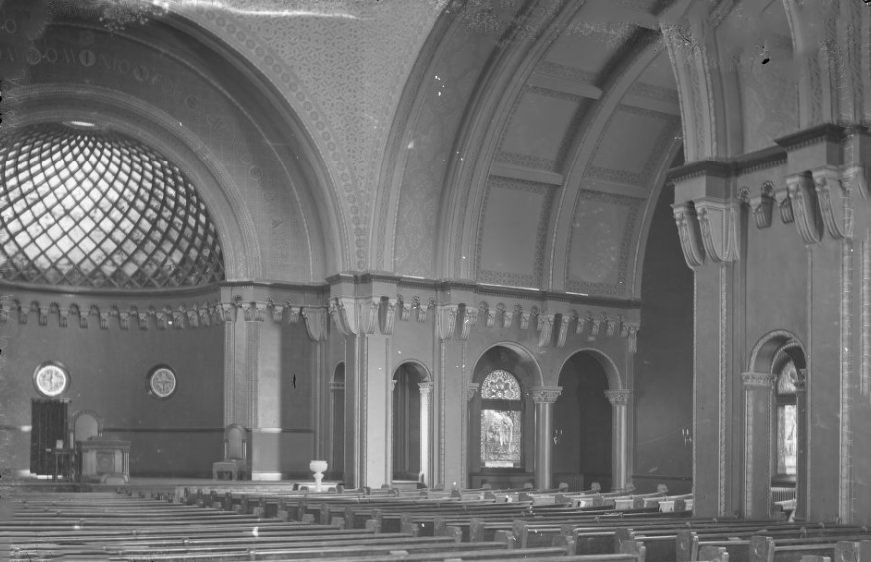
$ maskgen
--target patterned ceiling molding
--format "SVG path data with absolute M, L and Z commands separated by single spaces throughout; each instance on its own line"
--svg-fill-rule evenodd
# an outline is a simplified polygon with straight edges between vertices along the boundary
M 679 103 L 679 97 L 677 91 L 672 89 L 640 82 L 636 82 L 628 91 L 628 93 L 637 95 L 651 99 L 667 102 Z
M 494 159 L 495 161 L 529 168 L 551 171 L 555 171 L 557 165 L 556 161 L 535 156 L 518 153 L 506 152 L 498 152 Z
M 551 185 L 528 181 L 496 176 L 489 178 L 487 190 L 482 207 L 481 217 L 479 221 L 476 251 L 478 278 L 481 282 L 502 284 L 525 287 L 539 287 L 541 283 L 541 274 L 544 261 L 544 254 L 551 210 L 556 192 Z M 483 233 L 488 203 L 491 192 L 493 188 L 508 189 L 528 192 L 541 195 L 543 199 L 536 230 L 536 239 L 534 255 L 533 275 L 494 271 L 481 269 L 480 260 L 482 253 Z
M 595 202 L 607 204 L 625 206 L 628 210 L 625 228 L 621 239 L 618 259 L 616 283 L 593 283 L 571 278 L 569 274 L 570 269 L 566 269 L 567 276 L 566 287 L 568 291 L 616 296 L 623 296 L 626 292 L 626 284 L 629 260 L 638 224 L 640 213 L 645 200 L 632 197 L 594 191 L 582 190 L 579 194 L 574 214 L 576 218 L 583 203 Z M 572 243 L 573 237 L 569 237 L 568 256 L 572 256 Z
M 559 99 L 579 103 L 586 98 L 582 96 L 570 93 L 538 86 L 527 86 L 524 90 L 523 94 L 530 93 L 540 95 L 556 99 Z

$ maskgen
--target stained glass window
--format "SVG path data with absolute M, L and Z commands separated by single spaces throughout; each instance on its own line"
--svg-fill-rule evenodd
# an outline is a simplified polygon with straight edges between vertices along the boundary
M 512 468 L 519 467 L 521 463 L 522 423 L 522 406 L 520 385 L 512 374 L 503 370 L 496 370 L 487 375 L 481 385 L 481 463 L 486 468 Z
M 777 475 L 791 475 L 797 474 L 797 445 L 798 441 L 796 416 L 797 412 L 795 392 L 796 392 L 795 382 L 797 375 L 795 365 L 790 361 L 778 375 L 776 389 L 776 444 Z
M 17 131 L 4 138 L 0 150 L 0 277 L 5 281 L 102 288 L 164 288 L 207 284 L 224 280 L 223 257 L 215 226 L 202 200 L 181 170 L 152 149 L 124 135 L 84 125 L 42 124 Z

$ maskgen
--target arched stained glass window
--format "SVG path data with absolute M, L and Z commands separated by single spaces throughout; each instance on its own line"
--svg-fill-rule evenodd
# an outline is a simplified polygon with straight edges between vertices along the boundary
M 516 378 L 509 372 L 502 370 L 496 370 L 487 375 L 481 384 L 481 463 L 486 468 L 515 468 L 521 466 L 522 420 L 522 395 L 520 386 Z
M 218 236 L 208 210 L 182 171 L 154 150 L 122 134 L 83 124 L 76 126 L 57 123 L 32 126 L 5 136 L 0 147 L 0 280 L 49 285 L 133 289 L 168 288 L 208 284 L 224 280 L 224 264 Z

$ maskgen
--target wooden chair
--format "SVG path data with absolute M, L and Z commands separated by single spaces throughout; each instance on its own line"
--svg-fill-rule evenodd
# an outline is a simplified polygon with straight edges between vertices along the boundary
M 245 479 L 249 476 L 248 459 L 248 430 L 239 424 L 231 424 L 225 428 L 224 439 L 224 460 L 220 461 L 214 462 L 212 467 L 213 479 L 217 480 L 222 473 L 229 473 L 231 480 Z

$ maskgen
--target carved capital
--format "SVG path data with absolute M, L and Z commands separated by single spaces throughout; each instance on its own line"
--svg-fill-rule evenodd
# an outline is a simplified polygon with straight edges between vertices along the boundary
M 268 308 L 268 303 L 264 302 L 251 302 L 249 303 L 242 303 L 241 306 L 244 316 L 244 320 L 247 322 L 262 322 L 265 320 Z
M 772 389 L 775 378 L 775 376 L 770 373 L 764 373 L 746 372 L 742 374 L 742 381 L 745 389 L 750 389 L 754 388 L 761 389 Z
M 424 397 L 428 398 L 431 395 L 433 387 L 433 382 L 419 382 L 418 385 L 420 395 L 423 400 Z
M 537 327 L 539 331 L 539 339 L 538 343 L 539 347 L 544 347 L 550 345 L 555 318 L 555 314 L 547 313 L 538 314 L 537 323 Z
M 479 384 L 475 383 L 467 383 L 466 390 L 466 396 L 467 400 L 472 400 L 476 396 L 479 391 Z
M 562 387 L 557 386 L 555 387 L 533 387 L 531 390 L 531 395 L 534 403 L 538 404 L 543 403 L 554 403 L 560 395 L 562 391 Z
M 606 397 L 613 406 L 627 406 L 632 393 L 632 391 L 627 389 L 619 389 L 617 390 L 608 390 L 604 392 Z
M 461 325 L 461 330 L 459 336 L 462 341 L 467 341 L 473 326 L 477 324 L 479 309 L 470 307 L 465 307 Z
M 691 268 L 695 268 L 704 264 L 705 257 L 702 244 L 700 227 L 695 210 L 690 203 L 673 204 L 673 214 L 678 230 L 679 238 L 686 263 Z
M 706 255 L 716 263 L 728 263 L 737 260 L 739 255 L 738 239 L 737 208 L 734 202 L 709 199 L 704 199 L 695 202 L 695 207 Z
M 831 165 L 813 171 L 813 179 L 823 221 L 829 235 L 834 239 L 852 238 L 853 232 L 853 211 L 851 199 L 851 184 L 841 180 L 840 171 Z
M 445 341 L 449 339 L 453 336 L 455 329 L 458 310 L 458 305 L 439 305 L 436 309 L 436 325 L 438 337 L 441 341 Z
M 774 193 L 774 184 L 770 181 L 765 181 L 762 186 L 760 196 L 752 197 L 749 201 L 757 228 L 763 229 L 771 226 L 775 202 Z
M 819 242 L 821 238 L 819 220 L 812 201 L 816 198 L 813 176 L 806 174 L 798 174 L 787 177 L 787 192 L 795 219 L 795 223 L 805 245 L 811 245 Z

